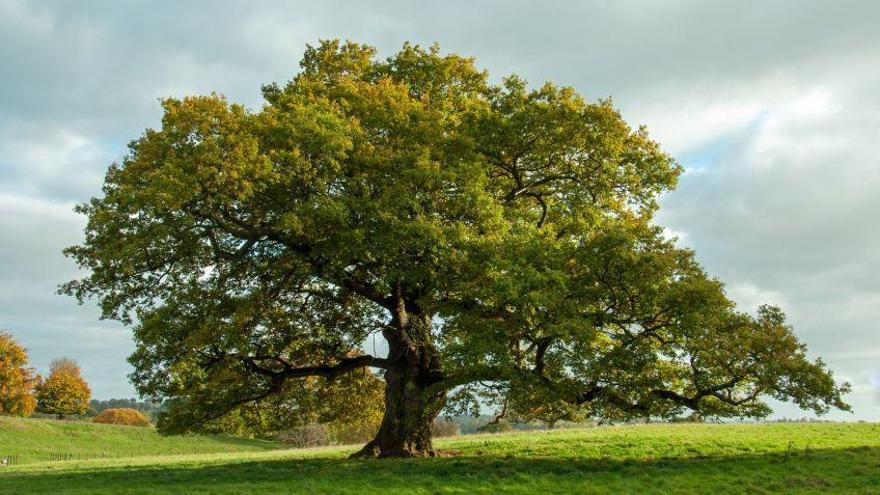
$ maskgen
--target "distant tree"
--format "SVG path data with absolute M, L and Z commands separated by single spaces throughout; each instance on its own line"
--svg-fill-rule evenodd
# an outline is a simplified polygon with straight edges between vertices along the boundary
M 494 420 L 478 428 L 477 431 L 479 433 L 499 433 L 511 431 L 514 429 L 512 424 L 507 421 L 502 419 L 496 421 Z
M 54 359 L 50 364 L 50 374 L 63 373 L 79 376 L 81 371 L 79 365 L 72 359 L 63 357 Z
M 496 416 L 486 415 L 479 415 L 475 416 L 471 415 L 456 415 L 454 416 L 449 416 L 459 427 L 462 434 L 473 434 L 478 432 L 481 428 L 494 420 Z
M 559 422 L 582 422 L 587 419 L 587 413 L 582 405 L 559 399 L 554 400 L 545 396 L 545 392 L 539 388 L 522 388 L 516 393 L 511 393 L 510 383 L 497 383 L 490 386 L 482 386 L 480 392 L 475 394 L 473 390 L 464 389 L 459 391 L 459 397 L 450 398 L 452 402 L 470 399 L 478 399 L 480 403 L 473 403 L 477 411 L 481 406 L 492 404 L 497 405 L 497 412 L 491 423 L 504 423 L 521 426 L 541 422 L 551 429 Z
M 608 418 L 674 417 L 689 408 L 707 416 L 762 417 L 771 412 L 764 397 L 790 401 L 818 413 L 850 407 L 840 398 L 849 386 L 836 383 L 822 361 L 811 361 L 778 308 L 763 307 L 756 316 L 737 312 L 718 281 L 706 275 L 690 251 L 679 249 L 653 221 L 658 195 L 673 188 L 681 169 L 642 128 L 631 129 L 608 99 L 589 104 L 573 89 L 547 84 L 533 89 L 515 75 L 495 84 L 470 59 L 409 45 L 384 60 L 369 46 L 328 41 L 306 49 L 301 72 L 289 84 L 264 86 L 265 105 L 253 112 L 216 95 L 164 100 L 161 128 L 147 130 L 106 176 L 102 195 L 77 208 L 88 217 L 84 243 L 65 251 L 91 274 L 61 288 L 80 299 L 98 296 L 104 316 L 135 324 L 134 382 L 142 396 L 171 399 L 166 426 L 198 424 L 237 410 L 238 405 L 271 402 L 310 378 L 330 381 L 369 367 L 381 370 L 385 385 L 383 421 L 376 435 L 357 456 L 434 456 L 430 426 L 454 392 L 456 400 L 471 401 L 482 384 L 504 384 L 509 395 L 578 408 L 585 416 Z M 386 357 L 364 352 L 365 340 L 379 332 L 388 344 Z
M 564 422 L 580 422 L 585 421 L 587 417 L 582 407 L 570 403 L 563 400 L 545 401 L 540 402 L 534 401 L 522 405 L 523 409 L 517 409 L 518 403 L 508 407 L 508 413 L 505 417 L 506 420 L 513 423 L 528 423 L 536 421 L 540 421 L 546 425 L 548 429 L 553 429 L 557 423 Z
M 435 437 L 450 437 L 459 436 L 461 433 L 461 429 L 459 424 L 449 419 L 441 418 L 434 419 L 432 426 L 432 435 Z
M 679 416 L 671 418 L 670 417 L 668 421 L 672 423 L 704 423 L 706 419 L 696 413 L 693 413 L 685 416 Z
M 330 432 L 326 425 L 320 424 L 308 424 L 286 430 L 275 435 L 274 439 L 298 448 L 312 447 L 329 445 L 333 442 Z
M 149 418 L 158 417 L 158 413 L 164 410 L 165 406 L 160 402 L 148 402 L 140 401 L 134 398 L 125 398 L 121 399 L 111 398 L 113 399 L 103 400 L 91 399 L 89 402 L 89 407 L 99 413 L 107 409 L 116 408 L 129 408 L 137 410 Z
M 26 350 L 14 340 L 9 333 L 0 330 L 0 415 L 28 416 L 33 412 L 36 406 L 36 401 L 33 390 L 38 381 L 33 368 L 28 367 L 28 356 Z
M 98 423 L 134 426 L 145 426 L 149 425 L 149 420 L 140 412 L 134 409 L 128 408 L 113 408 L 106 409 L 93 418 L 91 422 Z
M 50 372 L 48 378 L 39 385 L 36 390 L 38 408 L 40 412 L 55 415 L 61 420 L 68 415 L 77 415 L 85 413 L 88 407 L 91 391 L 86 382 L 80 375 L 80 369 L 74 360 L 62 358 L 53 361 L 50 366 Z

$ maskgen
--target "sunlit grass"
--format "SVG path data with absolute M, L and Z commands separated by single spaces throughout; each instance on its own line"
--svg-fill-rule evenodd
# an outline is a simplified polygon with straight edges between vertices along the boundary
M 542 493 L 880 493 L 880 424 L 757 424 L 753 425 L 650 425 L 469 436 L 437 441 L 439 447 L 452 456 L 433 459 L 407 460 L 349 460 L 345 457 L 356 449 L 352 446 L 311 449 L 137 457 L 124 459 L 101 459 L 28 465 L 0 471 L 0 493 L 325 493 L 329 494 Z
M 151 427 L 140 427 L 98 424 L 75 421 L 60 421 L 49 419 L 25 419 L 0 416 L 0 457 L 14 457 L 19 465 L 23 465 L 47 461 L 60 456 L 77 460 L 96 458 L 112 458 L 156 455 L 262 451 L 281 447 L 277 443 L 216 436 L 162 437 Z

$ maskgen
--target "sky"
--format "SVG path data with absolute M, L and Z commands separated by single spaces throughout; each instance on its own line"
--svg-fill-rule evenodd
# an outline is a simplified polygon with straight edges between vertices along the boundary
M 260 85 L 293 78 L 305 45 L 328 37 L 376 45 L 382 55 L 392 54 L 406 41 L 427 45 L 437 42 L 443 51 L 471 56 L 496 79 L 515 72 L 537 85 L 547 80 L 574 87 L 590 100 L 611 97 L 630 125 L 643 125 L 686 169 L 676 190 L 664 196 L 658 219 L 683 246 L 693 248 L 708 271 L 725 282 L 730 296 L 747 312 L 766 302 L 781 305 L 813 357 L 822 357 L 840 380 L 851 382 L 854 413 L 832 413 L 830 419 L 880 420 L 880 192 L 880 1 L 710 1 L 700 0 L 616 1 L 270 2 L 0 1 L 0 325 L 28 348 L 33 365 L 45 373 L 52 358 L 64 356 L 78 360 L 96 398 L 133 397 L 126 358 L 134 348 L 130 330 L 115 322 L 99 321 L 97 308 L 54 293 L 58 284 L 81 274 L 60 250 L 81 240 L 84 219 L 72 212 L 73 205 L 99 194 L 105 168 L 124 156 L 126 144 L 160 122 L 159 98 L 216 92 L 256 110 L 261 106 Z M 810 416 L 788 405 L 778 405 L 776 417 Z

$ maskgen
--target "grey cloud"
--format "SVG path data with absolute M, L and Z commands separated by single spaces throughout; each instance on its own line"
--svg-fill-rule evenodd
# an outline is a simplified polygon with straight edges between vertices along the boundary
M 133 346 L 130 332 L 116 323 L 98 321 L 99 311 L 94 306 L 78 306 L 74 300 L 54 294 L 57 284 L 78 275 L 76 268 L 59 254 L 63 248 L 80 240 L 83 221 L 73 214 L 71 203 L 54 203 L 46 200 L 0 193 L 0 232 L 4 233 L 0 246 L 0 328 L 7 329 L 27 348 L 33 365 L 45 373 L 52 358 L 65 356 L 77 359 L 97 396 L 131 396 L 131 386 L 123 379 L 129 370 L 125 360 Z
M 727 147 L 707 166 L 685 175 L 678 190 L 665 198 L 660 222 L 684 234 L 682 242 L 695 248 L 709 270 L 727 282 L 735 299 L 747 288 L 783 303 L 799 335 L 809 344 L 814 355 L 824 356 L 829 364 L 856 387 L 852 397 L 858 414 L 878 418 L 878 412 L 870 399 L 871 381 L 880 371 L 880 341 L 876 324 L 880 307 L 880 286 L 875 275 L 880 271 L 880 231 L 876 214 L 880 209 L 880 164 L 876 155 L 880 134 L 880 100 L 872 89 L 880 80 L 876 54 L 859 64 L 842 57 L 827 74 L 804 81 L 800 87 L 782 88 L 743 132 L 731 137 Z

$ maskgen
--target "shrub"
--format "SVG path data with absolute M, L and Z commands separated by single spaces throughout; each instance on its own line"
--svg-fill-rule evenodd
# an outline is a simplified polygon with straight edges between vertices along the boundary
M 319 424 L 310 424 L 303 426 L 294 428 L 281 432 L 276 435 L 277 440 L 295 447 L 311 447 L 329 445 L 331 440 L 330 433 L 325 425 Z
M 93 422 L 98 423 L 135 426 L 148 426 L 149 422 L 145 416 L 136 410 L 128 408 L 116 408 L 114 409 L 106 409 L 92 419 Z

